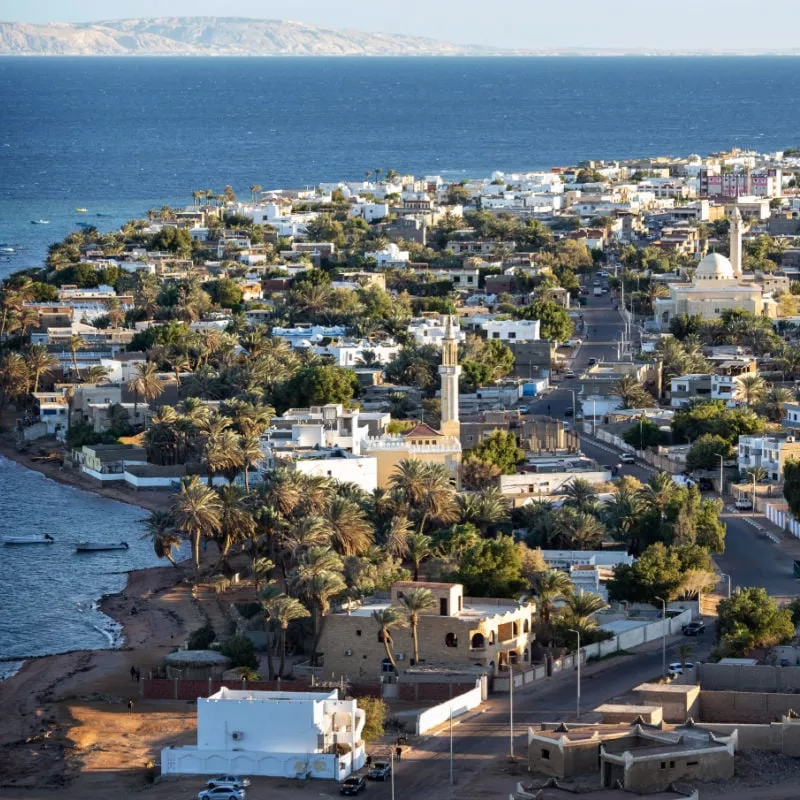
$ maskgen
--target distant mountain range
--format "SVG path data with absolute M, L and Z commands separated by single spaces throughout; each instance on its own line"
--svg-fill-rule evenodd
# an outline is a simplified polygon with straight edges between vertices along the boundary
M 106 21 L 91 23 L 57 23 L 41 24 L 0 22 L 0 55 L 209 56 L 356 56 L 489 55 L 499 52 L 486 47 L 454 45 L 427 38 L 321 27 L 292 21 L 234 18 L 182 17 L 165 17 Z
M 534 56 L 715 55 L 800 55 L 800 47 L 789 50 L 729 50 L 701 51 L 670 49 L 553 47 L 518 50 L 472 45 L 452 44 L 429 38 L 323 27 L 292 21 L 218 17 L 165 17 L 103 21 L 90 23 L 46 23 L 0 22 L 0 56 L 352 56 L 499 56 L 522 55 Z

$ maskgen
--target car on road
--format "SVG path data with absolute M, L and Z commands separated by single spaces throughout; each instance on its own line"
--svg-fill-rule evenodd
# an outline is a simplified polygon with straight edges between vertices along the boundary
M 516 409 L 520 412 L 518 413 L 525 415 L 529 413 L 529 407 L 526 405 L 519 405 Z
M 340 795 L 356 795 L 364 791 L 367 785 L 365 775 L 352 775 L 343 782 L 340 788 Z
M 668 665 L 668 673 L 670 677 L 676 677 L 682 675 L 686 671 L 688 672 L 694 669 L 694 664 L 690 662 L 674 662 Z
M 709 478 L 703 477 L 699 477 L 697 480 L 699 491 L 714 491 L 714 486 L 713 481 Z
M 620 457 L 620 462 L 624 464 L 635 464 L 635 458 L 632 454 L 628 453 L 623 453 Z
M 705 626 L 703 621 L 693 621 L 682 626 L 682 631 L 685 636 L 696 636 L 703 633 Z
M 569 406 L 564 409 L 564 416 L 567 417 L 573 417 L 574 415 L 574 410 L 572 406 Z
M 374 763 L 368 774 L 369 780 L 375 780 L 386 781 L 391 775 L 391 766 L 389 762 L 379 761 Z
M 246 787 L 250 785 L 250 780 L 245 777 L 234 775 L 221 775 L 209 779 L 206 784 L 207 788 L 212 789 L 218 786 L 232 786 L 237 789 Z
M 246 800 L 246 794 L 244 788 L 237 788 L 233 786 L 220 785 L 200 791 L 197 796 L 198 800 Z
M 752 501 L 748 497 L 744 496 L 740 496 L 735 502 L 735 508 L 738 510 L 751 510 L 753 507 Z
M 593 366 L 593 365 L 597 364 L 597 358 L 591 357 L 593 358 L 589 358 L 588 363 L 589 366 Z
M 562 423 L 562 429 L 566 431 L 567 431 L 571 430 L 571 426 L 569 422 L 567 421 L 566 421 Z
M 568 370 L 564 372 L 564 378 L 567 379 L 572 379 L 576 377 L 575 372 L 572 370 Z

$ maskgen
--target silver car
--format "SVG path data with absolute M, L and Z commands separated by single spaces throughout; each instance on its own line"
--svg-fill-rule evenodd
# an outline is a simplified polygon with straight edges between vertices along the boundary
M 232 785 L 219 785 L 212 788 L 204 789 L 198 793 L 198 800 L 246 800 L 245 788 L 238 788 Z

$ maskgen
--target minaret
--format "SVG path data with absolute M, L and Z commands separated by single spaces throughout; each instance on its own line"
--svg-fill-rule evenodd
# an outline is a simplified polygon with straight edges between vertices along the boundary
M 735 206 L 731 215 L 730 232 L 730 260 L 733 267 L 734 275 L 737 279 L 741 278 L 742 272 L 742 218 L 738 207 Z
M 453 316 L 449 315 L 445 318 L 444 336 L 442 342 L 442 361 L 439 371 L 441 378 L 441 421 L 440 430 L 442 434 L 460 439 L 459 404 L 459 377 L 462 369 L 458 364 L 458 343 L 455 333 Z

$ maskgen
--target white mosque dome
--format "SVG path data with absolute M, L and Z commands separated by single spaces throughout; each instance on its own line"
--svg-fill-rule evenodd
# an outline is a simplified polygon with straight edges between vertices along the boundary
M 735 274 L 733 266 L 730 260 L 724 256 L 718 253 L 710 253 L 701 260 L 694 275 L 695 280 L 707 280 L 714 281 L 735 279 Z

